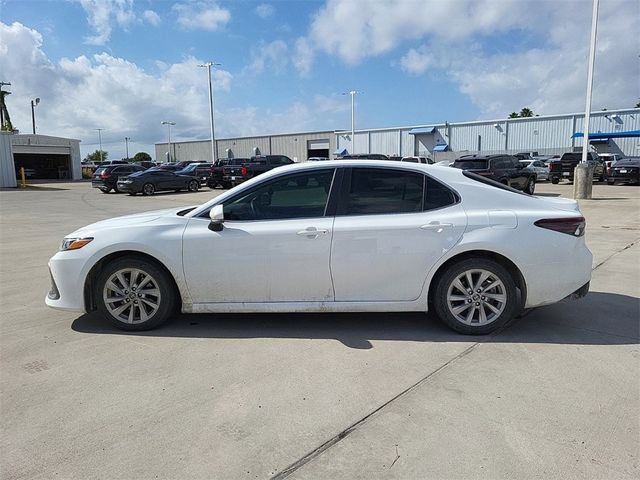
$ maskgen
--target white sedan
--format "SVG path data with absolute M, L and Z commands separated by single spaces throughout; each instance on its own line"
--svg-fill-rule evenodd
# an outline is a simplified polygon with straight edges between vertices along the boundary
M 438 317 L 459 333 L 486 334 L 500 327 L 521 310 L 587 294 L 593 258 L 584 241 L 585 222 L 574 200 L 530 196 L 477 175 L 457 169 L 404 162 L 364 160 L 338 162 L 311 162 L 277 168 L 230 190 L 203 205 L 125 216 L 92 224 L 68 235 L 49 263 L 53 287 L 45 299 L 50 307 L 81 312 L 97 311 L 117 327 L 127 330 L 144 330 L 160 325 L 179 309 L 185 313 L 218 312 L 360 312 L 435 311 Z

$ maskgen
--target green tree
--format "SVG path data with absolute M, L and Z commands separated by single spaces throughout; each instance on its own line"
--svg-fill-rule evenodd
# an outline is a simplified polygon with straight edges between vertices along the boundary
M 135 154 L 133 158 L 133 162 L 153 161 L 151 157 L 148 153 L 144 152 L 139 152 Z
M 83 161 L 84 162 L 99 163 L 108 159 L 108 152 L 104 151 L 96 150 L 95 151 L 87 155 Z
M 525 107 L 521 109 L 519 116 L 523 118 L 532 117 L 534 116 L 534 114 L 532 110 L 527 107 Z
M 517 112 L 513 112 L 509 114 L 508 118 L 519 118 L 519 114 Z
M 640 101 L 636 103 L 635 108 L 640 108 Z

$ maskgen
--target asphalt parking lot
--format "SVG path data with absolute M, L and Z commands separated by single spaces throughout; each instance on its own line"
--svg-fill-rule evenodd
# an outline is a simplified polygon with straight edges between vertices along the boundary
M 205 188 L 197 193 L 165 193 L 150 197 L 102 194 L 83 182 L 38 184 L 24 190 L 0 190 L 0 296 L 1 302 L 0 389 L 2 478 L 206 479 L 221 478 L 412 478 L 638 478 L 640 474 L 640 326 L 640 187 L 594 185 L 594 199 L 580 202 L 587 221 L 587 241 L 595 256 L 591 292 L 586 298 L 537 309 L 487 338 L 456 335 L 431 317 L 418 314 L 351 314 L 181 315 L 158 330 L 133 334 L 118 332 L 94 316 L 49 310 L 43 302 L 50 283 L 46 265 L 65 235 L 83 225 L 114 216 L 166 207 L 200 204 L 219 192 Z M 572 185 L 538 184 L 538 194 L 571 196 Z

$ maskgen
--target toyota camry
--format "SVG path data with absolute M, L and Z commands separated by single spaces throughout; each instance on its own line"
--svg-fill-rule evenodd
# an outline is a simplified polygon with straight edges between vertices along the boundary
M 575 200 L 532 196 L 464 170 L 415 163 L 368 160 L 348 160 L 337 162 L 312 162 L 281 167 L 246 182 L 201 205 L 125 216 L 90 224 L 66 236 L 49 263 L 52 285 L 45 302 L 51 307 L 80 312 L 98 311 L 106 320 L 124 330 L 146 330 L 160 325 L 179 310 L 185 313 L 224 312 L 365 312 L 432 311 L 458 333 L 485 334 L 497 329 L 523 310 L 586 295 L 591 275 L 592 256 L 584 241 L 585 221 Z

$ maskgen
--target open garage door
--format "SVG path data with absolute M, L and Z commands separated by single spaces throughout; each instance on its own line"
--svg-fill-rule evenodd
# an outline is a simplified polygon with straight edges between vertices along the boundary
M 330 158 L 329 155 L 330 146 L 329 139 L 321 139 L 317 140 L 307 140 L 307 159 L 315 157 Z
M 14 161 L 16 169 L 16 174 L 19 178 L 19 172 L 21 167 L 25 167 L 25 174 L 28 179 L 72 179 L 71 159 L 69 154 L 47 154 L 25 153 L 14 153 Z

